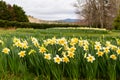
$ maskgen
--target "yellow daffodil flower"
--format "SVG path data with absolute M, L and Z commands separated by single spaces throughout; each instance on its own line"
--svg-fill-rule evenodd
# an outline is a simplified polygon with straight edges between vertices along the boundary
M 69 62 L 69 58 L 65 55 L 64 56 L 62 59 L 63 62 L 68 63 Z
M 120 49 L 119 48 L 116 50 L 117 54 L 120 54 Z
M 74 46 L 74 45 L 78 43 L 79 39 L 78 41 L 78 38 L 72 38 L 70 42 L 70 45 Z
M 48 60 L 52 59 L 51 58 L 51 54 L 44 54 L 44 58 Z
M 27 54 L 24 53 L 27 51 L 22 51 L 17 54 L 21 57 L 23 57 Z
M 74 52 L 72 52 L 68 51 L 68 55 L 67 56 L 71 58 L 74 58 L 74 54 L 75 56 Z
M 63 47 L 66 43 L 67 45 L 67 40 L 64 38 L 60 38 L 62 39 L 57 39 L 57 43 L 60 45 L 63 45 Z
M 39 50 L 40 53 L 44 53 L 48 50 L 44 47 L 40 47 Z
M 99 51 L 96 53 L 98 56 L 98 57 L 102 56 L 101 57 L 105 54 L 103 52 Z
M 56 57 L 54 57 L 54 62 L 60 64 L 60 62 L 63 60 L 58 56 L 60 55 L 56 55 Z
M 10 50 L 9 48 L 5 48 L 1 51 L 4 52 L 2 53 L 9 54 Z
M 93 63 L 93 62 L 95 59 L 95 57 L 89 54 L 88 53 L 87 61 Z
M 110 58 L 114 60 L 118 59 L 117 58 L 115 54 L 111 54 L 113 55 L 110 55 Z

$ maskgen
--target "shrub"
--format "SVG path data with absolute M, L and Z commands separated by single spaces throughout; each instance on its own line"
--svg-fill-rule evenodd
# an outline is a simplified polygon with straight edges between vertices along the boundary
M 30 28 L 39 29 L 43 29 L 55 27 L 81 27 L 79 25 L 69 24 L 53 24 L 41 23 L 43 24 L 35 23 L 24 22 L 10 21 L 4 20 L 0 20 L 0 27 L 5 28 L 13 27 L 16 28 Z

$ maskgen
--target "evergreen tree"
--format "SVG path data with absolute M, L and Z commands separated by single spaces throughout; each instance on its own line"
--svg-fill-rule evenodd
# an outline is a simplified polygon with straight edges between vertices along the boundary
M 9 14 L 10 14 L 7 8 L 7 5 L 4 1 L 0 1 L 0 19 L 5 20 L 9 20 L 10 16 Z
M 7 8 L 9 12 L 9 16 L 10 15 L 8 20 L 11 21 L 16 21 L 15 17 L 15 13 L 13 11 L 13 7 L 9 4 L 8 3 Z
M 24 22 L 28 22 L 29 21 L 27 17 L 27 16 L 22 8 L 16 5 L 11 6 L 10 4 L 6 4 L 6 2 L 2 1 L 0 1 L 0 19 L 3 20 L 15 21 Z
M 16 5 L 13 5 L 13 13 L 15 13 L 14 18 L 15 16 L 16 21 L 23 22 L 28 22 L 28 19 L 26 15 L 25 14 L 25 13 L 22 8 Z

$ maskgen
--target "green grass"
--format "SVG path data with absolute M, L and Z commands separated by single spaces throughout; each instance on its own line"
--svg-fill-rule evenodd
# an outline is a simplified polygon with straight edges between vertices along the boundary
M 14 36 L 23 36 L 23 35 L 27 36 L 31 36 L 44 37 L 42 38 L 47 37 L 53 37 L 54 36 L 61 37 L 65 36 L 63 37 L 85 37 L 89 38 L 90 37 L 94 37 L 98 38 L 104 36 L 105 38 L 108 37 L 106 38 L 113 37 L 119 37 L 120 31 L 114 31 L 116 30 L 112 31 L 104 30 L 100 30 L 96 29 L 98 30 L 92 29 L 88 30 L 90 29 L 78 29 L 80 28 L 76 29 L 78 28 L 74 29 L 69 28 L 71 29 L 61 29 L 63 28 L 59 29 L 54 28 L 56 29 L 52 28 L 54 29 L 51 28 L 47 29 L 31 29 L 33 28 L 29 29 L 22 29 L 18 28 L 17 30 L 0 30 L 0 35 L 4 35 L 5 36 L 6 35 L 7 37 L 6 33 L 7 34 Z
M 0 64 L 0 79 L 5 80 L 22 80 L 20 79 L 27 80 L 50 80 L 48 79 L 55 80 L 74 80 L 72 79 L 77 80 L 80 76 L 82 80 L 87 78 L 88 80 L 93 79 L 97 77 L 103 79 L 109 79 L 114 80 L 115 78 L 115 69 L 118 69 L 117 73 L 119 73 L 120 69 L 119 64 L 120 57 L 118 55 L 118 61 L 115 61 L 115 62 L 109 59 L 110 60 L 106 60 L 109 55 L 116 52 L 111 50 L 111 53 L 108 55 L 107 56 L 105 55 L 103 59 L 99 58 L 95 55 L 94 44 L 95 41 L 100 41 L 103 46 L 105 46 L 105 42 L 108 41 L 109 41 L 113 44 L 119 46 L 116 42 L 116 39 L 120 39 L 120 32 L 115 30 L 113 31 L 104 30 L 96 29 L 98 30 L 92 29 L 85 29 L 77 28 L 73 29 L 69 28 L 65 29 L 60 28 L 58 29 L 54 28 L 44 29 L 20 29 L 20 28 L 15 30 L 1 29 L 0 32 L 0 40 L 3 40 L 5 44 L 4 45 L 0 45 L 1 54 L 0 55 L 0 63 L 4 63 L 2 64 Z M 85 60 L 83 60 L 83 58 L 85 51 L 77 45 L 75 46 L 77 50 L 76 50 L 75 54 L 76 54 L 74 59 L 70 59 L 71 62 L 67 64 L 63 64 L 65 63 L 59 65 L 54 63 L 53 59 L 51 62 L 49 61 L 44 60 L 44 58 L 42 54 L 41 56 L 37 48 L 34 46 L 33 45 L 30 38 L 32 37 L 30 36 L 37 38 L 39 43 L 41 47 L 43 43 L 43 40 L 54 37 L 59 38 L 65 37 L 68 41 L 68 43 L 71 38 L 77 37 L 78 39 L 87 40 L 90 42 L 90 50 L 86 53 L 90 53 L 96 57 L 97 57 L 95 62 L 93 64 L 89 63 Z M 27 40 L 29 44 L 30 48 L 26 49 L 22 49 L 18 47 L 14 47 L 13 44 L 13 38 L 15 37 L 19 38 L 22 40 Z M 15 54 L 22 50 L 26 50 L 27 54 L 30 50 L 31 49 L 33 49 L 37 51 L 37 54 L 33 55 L 28 55 L 24 58 L 19 58 L 18 54 Z M 54 45 L 52 46 L 50 45 L 46 48 L 54 55 L 62 53 L 57 50 L 63 46 L 60 45 Z M 7 55 L 2 53 L 2 49 L 4 48 L 7 47 L 11 49 L 10 55 Z M 117 68 L 114 69 L 114 65 L 115 67 L 117 64 Z M 99 64 L 97 60 L 101 60 Z M 99 74 L 104 74 L 100 76 Z M 98 68 L 97 66 L 99 66 L 99 70 Z M 119 75 L 117 75 L 118 77 L 119 79 Z M 108 64 L 108 66 L 107 66 L 106 64 Z M 106 68 L 105 68 L 106 66 L 108 67 Z M 80 54 L 77 53 L 82 53 Z M 104 73 L 101 72 L 106 72 Z M 107 78 L 105 77 L 108 76 Z

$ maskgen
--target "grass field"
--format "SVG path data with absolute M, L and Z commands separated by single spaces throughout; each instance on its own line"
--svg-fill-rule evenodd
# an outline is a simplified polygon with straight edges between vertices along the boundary
M 0 30 L 0 34 L 3 35 L 9 34 L 13 36 L 20 36 L 24 35 L 29 36 L 36 36 L 41 37 L 42 35 L 43 39 L 45 37 L 51 37 L 55 36 L 62 37 L 70 37 L 68 36 L 72 37 L 74 36 L 75 37 L 97 37 L 97 38 L 102 36 L 104 35 L 106 37 L 119 37 L 119 35 L 120 31 L 115 31 L 117 30 L 110 31 L 103 29 L 97 29 L 93 28 L 91 29 L 87 28 L 89 29 L 77 28 L 72 28 L 74 29 L 70 28 L 57 28 L 59 29 L 55 28 L 50 28 L 48 29 L 17 29 L 17 30 L 15 29 L 11 29 L 7 30 L 9 29 L 5 30 L 7 29 L 2 29 Z
M 0 29 L 0 60 L 0 79 L 5 80 L 58 80 L 89 80 L 97 80 L 95 79 L 104 80 L 115 80 L 120 78 L 120 55 L 120 31 L 109 31 L 104 29 L 86 28 L 60 28 L 38 29 L 22 29 L 18 28 L 20 29 Z

